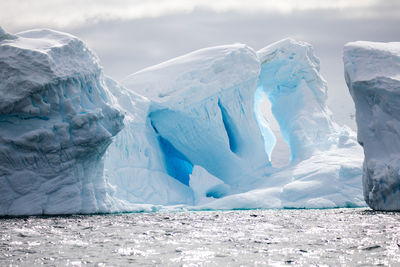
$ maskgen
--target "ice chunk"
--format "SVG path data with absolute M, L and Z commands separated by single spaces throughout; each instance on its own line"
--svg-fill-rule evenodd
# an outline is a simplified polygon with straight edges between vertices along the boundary
M 363 147 L 365 156 L 363 178 L 364 198 L 370 207 L 377 210 L 400 210 L 400 93 L 400 42 L 382 43 L 359 41 L 346 44 L 344 48 L 344 58 L 345 78 L 356 107 L 356 120 L 358 128 L 358 141 Z
M 32 30 L 13 35 L 8 34 L 1 30 L 0 35 L 0 164 L 0 215 L 22 215 L 108 212 L 121 209 L 123 204 L 112 197 L 110 189 L 103 175 L 103 165 L 102 156 L 111 142 L 111 138 L 119 132 L 122 126 L 123 117 L 118 111 L 107 104 L 109 94 L 96 56 L 77 38 L 68 34 L 49 30 Z
M 225 185 L 221 180 L 210 174 L 203 168 L 199 166 L 194 166 L 193 172 L 190 177 L 190 186 L 194 193 L 195 198 L 194 205 L 200 205 L 209 202 L 215 199 L 215 198 L 219 198 L 223 197 L 227 195 L 229 191 L 229 186 Z

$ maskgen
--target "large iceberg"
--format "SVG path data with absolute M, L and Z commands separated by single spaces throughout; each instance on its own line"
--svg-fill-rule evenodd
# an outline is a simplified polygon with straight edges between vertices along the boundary
M 319 63 L 310 45 L 290 39 L 285 39 L 256 52 L 244 45 L 240 44 L 203 49 L 143 70 L 127 77 L 117 91 L 126 93 L 116 98 L 129 103 L 127 108 L 145 104 L 139 125 L 132 120 L 111 145 L 106 163 L 110 183 L 123 190 L 124 194 L 141 203 L 176 204 L 180 203 L 196 209 L 267 208 L 295 207 L 302 208 L 313 208 L 363 206 L 361 182 L 362 150 L 350 128 L 337 125 L 326 105 L 327 85 L 319 73 Z M 292 164 L 281 168 L 274 168 L 269 161 L 276 139 L 269 126 L 267 119 L 260 113 L 259 106 L 265 96 L 271 101 L 273 114 L 278 122 L 282 133 L 290 147 Z M 130 125 L 138 127 L 147 134 L 135 138 L 148 140 L 139 144 L 124 135 L 132 135 L 133 131 L 127 130 Z M 114 159 L 126 166 L 123 176 Z M 125 108 L 128 118 L 139 112 Z M 172 202 L 163 196 L 174 196 Z M 126 151 L 122 160 L 120 150 Z M 140 175 L 149 171 L 152 175 Z M 142 158 L 133 158 L 142 153 Z M 153 151 L 146 155 L 142 151 Z
M 77 38 L 67 34 L 48 30 L 34 30 L 13 35 L 0 31 L 0 206 L 0 215 L 90 213 L 152 209 L 169 206 L 197 209 L 272 208 L 322 208 L 364 205 L 361 185 L 362 149 L 356 141 L 355 135 L 349 128 L 337 125 L 326 105 L 327 85 L 319 73 L 319 63 L 310 45 L 289 39 L 275 43 L 257 52 L 242 43 L 202 49 L 143 70 L 128 76 L 120 84 L 103 75 L 96 56 Z M 275 117 L 281 132 L 290 149 L 291 164 L 278 168 L 271 164 L 276 138 L 266 115 L 269 110 L 262 106 L 269 101 L 272 107 L 271 116 Z
M 0 215 L 54 214 L 108 212 L 123 209 L 123 203 L 115 200 L 112 196 L 112 189 L 104 178 L 102 157 L 113 138 L 123 126 L 123 116 L 114 108 L 107 104 L 109 94 L 96 56 L 77 38 L 67 34 L 49 30 L 32 30 L 13 35 L 5 33 L 0 27 L 0 211 Z
M 377 210 L 400 210 L 400 82 L 400 43 L 380 43 L 360 41 L 346 44 L 344 48 L 344 56 L 345 78 L 356 107 L 356 120 L 358 128 L 358 141 L 363 147 L 365 155 L 363 177 L 364 199 L 370 207 Z

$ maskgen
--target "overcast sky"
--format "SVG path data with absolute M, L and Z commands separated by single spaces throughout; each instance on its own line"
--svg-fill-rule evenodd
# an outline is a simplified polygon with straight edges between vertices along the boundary
M 316 54 L 321 60 L 321 70 L 329 86 L 329 99 L 328 103 L 339 121 L 355 127 L 349 116 L 355 111 L 343 78 L 342 48 L 346 42 L 358 40 L 383 41 L 400 41 L 400 0 L 304 0 L 300 1 L 290 0 L 278 0 L 274 1 L 262 0 L 180 0 L 169 1 L 155 0 L 115 0 L 111 1 L 101 0 L 74 1 L 70 0 L 45 0 L 41 1 L 15 0 L 0 0 L 0 25 L 7 31 L 13 33 L 34 28 L 50 28 L 71 33 L 84 40 L 99 57 L 106 74 L 117 80 L 121 80 L 128 75 L 143 68 L 192 51 L 204 47 L 238 42 L 247 44 L 257 50 L 271 43 L 286 37 L 290 37 L 311 43 L 314 47 Z

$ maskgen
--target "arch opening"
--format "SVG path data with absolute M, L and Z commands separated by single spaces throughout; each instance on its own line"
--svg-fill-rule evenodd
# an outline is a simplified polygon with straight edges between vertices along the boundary
M 291 156 L 290 148 L 287 142 L 283 137 L 280 127 L 273 114 L 271 108 L 271 103 L 269 99 L 262 86 L 258 86 L 255 92 L 254 101 L 254 110 L 257 122 L 264 140 L 265 150 L 268 156 L 270 162 L 273 167 L 283 167 L 289 165 Z

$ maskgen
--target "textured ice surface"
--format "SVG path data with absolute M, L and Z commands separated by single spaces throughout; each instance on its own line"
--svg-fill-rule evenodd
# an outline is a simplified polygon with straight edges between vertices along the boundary
M 193 192 L 189 187 L 167 174 L 166 157 L 163 152 L 157 135 L 154 130 L 148 117 L 150 104 L 149 100 L 107 78 L 106 81 L 109 89 L 112 94 L 111 103 L 125 114 L 124 122 L 125 126 L 123 130 L 117 135 L 108 150 L 105 159 L 105 167 L 107 179 L 115 189 L 115 196 L 131 203 L 146 203 L 166 205 L 189 203 L 193 203 Z
M 344 51 L 344 62 L 346 82 L 355 103 L 356 111 L 356 120 L 358 128 L 358 141 L 363 146 L 365 156 L 363 178 L 364 197 L 367 203 L 371 208 L 379 210 L 400 210 L 400 82 L 400 43 L 379 43 L 359 41 L 346 44 Z
M 79 39 L 68 34 L 47 30 L 32 30 L 13 35 L 7 34 L 1 30 L 0 37 L 0 215 L 49 214 L 107 212 L 121 209 L 120 204 L 113 199 L 108 185 L 103 176 L 103 166 L 102 157 L 113 137 L 121 129 L 123 117 L 118 111 L 107 104 L 108 93 L 97 59 Z

